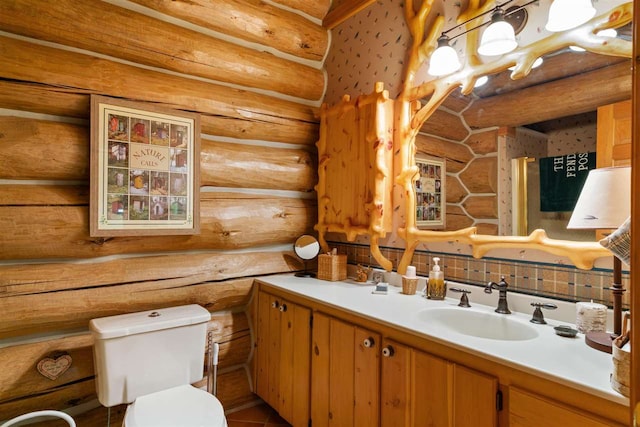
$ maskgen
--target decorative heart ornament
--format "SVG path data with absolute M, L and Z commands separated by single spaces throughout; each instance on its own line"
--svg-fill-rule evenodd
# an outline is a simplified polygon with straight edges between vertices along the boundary
M 55 380 L 61 375 L 69 369 L 72 363 L 72 359 L 70 355 L 63 355 L 54 359 L 48 357 L 43 359 L 38 362 L 37 367 L 38 372 L 51 380 Z

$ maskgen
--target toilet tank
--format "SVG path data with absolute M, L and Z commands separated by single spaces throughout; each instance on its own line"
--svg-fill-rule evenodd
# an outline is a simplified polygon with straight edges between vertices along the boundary
M 210 313 L 204 308 L 196 304 L 100 318 L 91 320 L 89 326 L 94 338 L 94 361 L 96 376 L 96 387 L 98 398 L 101 404 L 108 407 L 133 402 L 137 397 L 178 386 L 193 383 L 202 379 L 203 373 L 207 323 L 211 317 Z

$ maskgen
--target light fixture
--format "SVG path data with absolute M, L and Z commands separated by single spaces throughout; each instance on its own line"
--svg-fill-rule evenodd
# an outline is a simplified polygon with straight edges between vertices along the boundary
M 548 19 L 545 29 L 552 32 L 558 32 L 571 29 L 583 24 L 591 19 L 595 15 L 596 11 L 592 4 L 591 0 L 554 0 L 550 7 Z
M 474 88 L 476 88 L 480 87 L 484 85 L 488 82 L 488 76 L 484 75 L 486 76 L 482 76 L 477 79 L 474 85 Z
M 443 76 L 459 70 L 461 66 L 458 56 L 454 49 L 449 44 L 449 37 L 444 34 L 442 34 L 438 40 L 438 46 L 431 56 L 428 72 L 431 76 Z
M 495 56 L 504 54 L 513 51 L 517 46 L 514 28 L 504 20 L 505 12 L 498 6 L 494 11 L 491 18 L 491 24 L 485 30 L 482 35 L 480 45 L 478 49 L 478 53 L 485 56 Z
M 631 167 L 612 167 L 595 169 L 589 172 L 567 227 L 569 229 L 614 229 L 623 224 L 630 214 L 631 182 Z M 613 335 L 605 332 L 588 332 L 585 336 L 586 343 L 591 347 L 602 351 L 611 352 L 612 339 L 621 334 L 622 312 L 622 296 L 624 292 L 621 277 L 621 260 L 614 255 L 612 292 L 613 296 L 613 316 L 614 320 Z

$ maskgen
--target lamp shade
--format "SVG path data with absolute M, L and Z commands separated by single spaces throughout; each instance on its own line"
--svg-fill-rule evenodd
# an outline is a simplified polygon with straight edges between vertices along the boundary
M 631 167 L 612 167 L 595 169 L 589 172 L 567 227 L 569 229 L 608 229 L 617 228 L 630 216 L 631 180 Z
M 449 44 L 449 38 L 443 34 L 438 40 L 438 47 L 432 54 L 430 58 L 430 63 L 428 73 L 433 76 L 443 76 L 459 70 L 461 66 L 457 53 Z
M 576 27 L 590 20 L 595 15 L 596 11 L 592 4 L 592 0 L 554 0 L 550 7 L 548 19 L 547 23 L 545 27 L 548 31 L 557 32 L 568 30 Z
M 478 48 L 478 53 L 485 56 L 495 56 L 504 54 L 513 51 L 517 46 L 514 28 L 504 20 L 504 11 L 498 7 L 491 17 L 491 23 L 484 31 L 482 35 L 480 45 Z

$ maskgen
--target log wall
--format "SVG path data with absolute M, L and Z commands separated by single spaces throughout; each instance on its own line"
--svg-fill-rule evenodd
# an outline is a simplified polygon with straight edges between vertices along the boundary
M 290 249 L 297 235 L 312 231 L 318 215 L 314 189 L 317 179 L 318 108 L 326 85 L 322 64 L 328 48 L 328 32 L 320 25 L 329 8 L 329 1 L 279 0 L 267 3 L 251 0 L 193 0 L 185 3 L 168 0 L 64 0 L 55 4 L 34 0 L 0 1 L 0 141 L 0 366 L 0 421 L 40 409 L 70 410 L 79 426 L 106 425 L 106 409 L 97 405 L 89 319 L 97 317 L 191 303 L 201 304 L 213 314 L 208 328 L 221 346 L 217 394 L 227 410 L 256 400 L 249 385 L 247 363 L 253 346 L 246 309 L 255 276 L 296 270 L 302 268 Z M 92 93 L 200 113 L 202 132 L 200 160 L 201 235 L 173 236 L 94 238 L 89 235 L 89 100 Z M 67 354 L 74 360 L 70 369 L 53 381 L 35 370 L 39 359 Z M 125 406 L 112 409 L 111 425 L 120 425 Z M 63 425 L 50 420 L 36 425 Z

